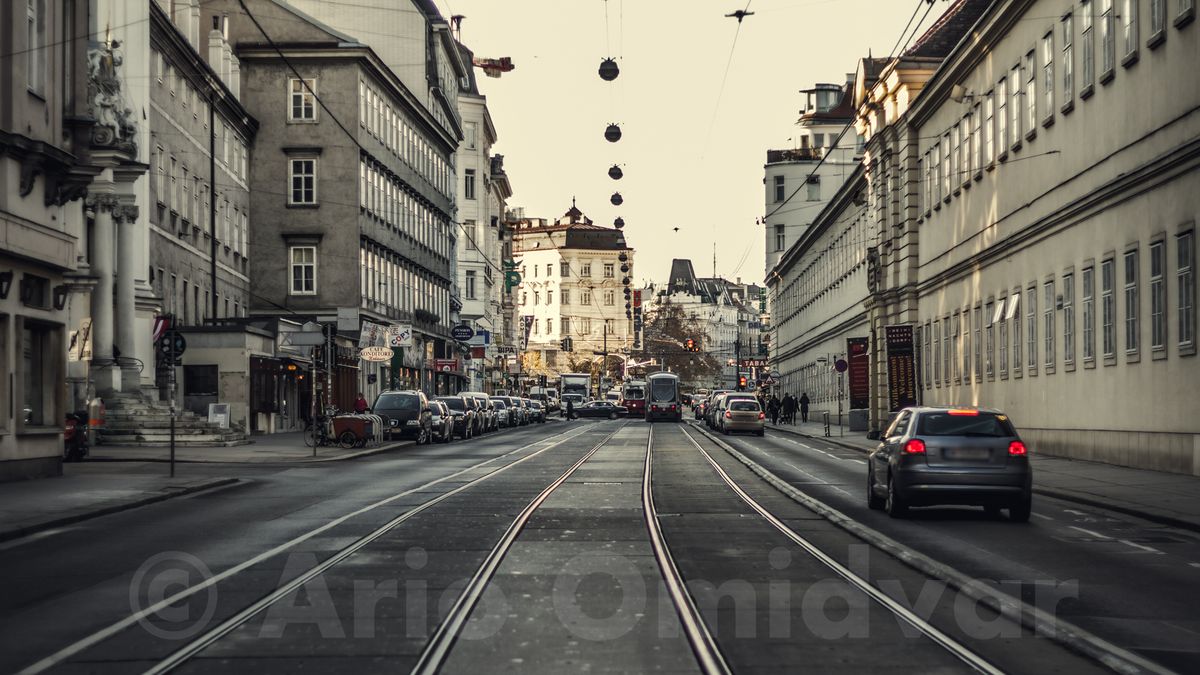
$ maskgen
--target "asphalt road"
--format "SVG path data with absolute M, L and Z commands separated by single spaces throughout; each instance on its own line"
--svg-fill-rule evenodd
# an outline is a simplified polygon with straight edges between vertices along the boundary
M 151 505 L 0 545 L 0 672 L 419 672 L 839 672 L 920 671 L 929 672 L 1100 671 L 1100 664 L 977 604 L 836 526 L 769 485 L 693 426 L 622 420 L 535 425 L 447 445 L 413 447 L 352 461 L 302 466 L 187 466 L 186 471 L 240 475 L 237 485 Z M 1200 553 L 1195 536 L 1074 505 L 1036 498 L 1034 521 L 1020 526 L 967 509 L 916 510 L 910 520 L 895 521 L 865 508 L 862 455 L 822 443 L 770 432 L 766 438 L 727 438 L 740 450 L 808 494 L 910 547 L 975 578 L 1011 582 L 1002 588 L 1171 669 L 1197 671 L 1197 610 L 1191 607 Z

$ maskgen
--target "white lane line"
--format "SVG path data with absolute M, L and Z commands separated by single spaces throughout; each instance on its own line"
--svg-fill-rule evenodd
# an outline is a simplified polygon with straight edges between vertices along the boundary
M 868 464 L 865 460 L 850 458 L 849 461 L 850 461 L 864 465 Z
M 30 543 L 34 541 L 69 531 L 76 528 L 65 527 L 67 528 L 56 528 L 32 533 L 11 541 L 0 544 L 0 551 L 4 550 L 8 550 Z
M 1200 562 L 1189 562 L 1188 564 L 1193 567 L 1200 568 Z
M 1032 516 L 1042 519 L 1047 520 L 1054 520 L 1054 519 L 1048 516 L 1038 513 L 1031 513 Z
M 1089 516 L 1089 514 L 1087 513 L 1071 509 L 1063 509 L 1065 512 L 1081 516 Z
M 1093 537 L 1104 540 L 1111 540 L 1112 538 L 1094 531 L 1082 528 L 1075 526 L 1068 526 L 1069 528 L 1074 529 L 1078 531 L 1083 532 Z
M 1136 548 L 1159 555 L 1165 555 L 1164 552 L 1154 548 L 1136 543 L 1125 539 L 1119 539 L 1120 542 L 1129 546 Z

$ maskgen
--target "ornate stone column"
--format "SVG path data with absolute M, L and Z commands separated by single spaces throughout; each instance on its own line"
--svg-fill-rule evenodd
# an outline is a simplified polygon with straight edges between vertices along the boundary
M 92 271 L 97 278 L 97 284 L 92 295 L 93 345 L 92 375 L 97 393 L 104 394 L 119 390 L 121 384 L 113 359 L 114 333 L 114 286 L 113 279 L 115 258 L 114 254 L 115 236 L 113 220 L 115 210 L 120 204 L 117 195 L 110 193 L 91 193 L 86 200 L 86 206 L 94 215 Z
M 116 320 L 116 344 L 121 356 L 118 360 L 121 370 L 121 390 L 133 392 L 138 390 L 141 369 L 135 358 L 137 352 L 135 298 L 135 279 L 137 268 L 136 252 L 139 240 L 136 230 L 138 206 L 124 201 L 112 211 L 117 224 L 116 288 L 115 296 Z M 142 368 L 153 365 L 142 364 Z

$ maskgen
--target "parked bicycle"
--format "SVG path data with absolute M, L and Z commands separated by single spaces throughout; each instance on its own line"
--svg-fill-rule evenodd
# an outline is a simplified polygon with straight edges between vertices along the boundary
M 337 446 L 345 448 L 352 448 L 357 439 L 349 439 L 350 445 L 343 445 L 333 432 L 332 423 L 333 418 L 340 413 L 336 408 L 327 408 L 323 414 L 319 414 L 314 422 L 310 420 L 305 429 L 305 443 L 307 447 L 330 447 Z

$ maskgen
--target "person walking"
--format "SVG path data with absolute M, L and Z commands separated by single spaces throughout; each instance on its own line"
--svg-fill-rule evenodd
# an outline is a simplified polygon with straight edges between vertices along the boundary
M 774 395 L 772 395 L 768 402 L 767 407 L 768 414 L 770 417 L 772 425 L 777 425 L 780 411 L 780 404 L 778 398 Z
M 782 421 L 786 424 L 794 424 L 795 400 L 788 392 L 784 397 L 782 404 Z
M 566 405 L 566 417 L 568 421 L 574 419 L 574 410 L 573 401 L 570 399 L 568 399 Z
M 808 419 L 810 400 L 806 392 L 801 395 L 799 402 L 799 406 L 803 423 L 807 423 Z
M 362 392 L 359 392 L 354 404 L 354 409 L 357 414 L 363 414 L 369 410 L 369 405 Z

